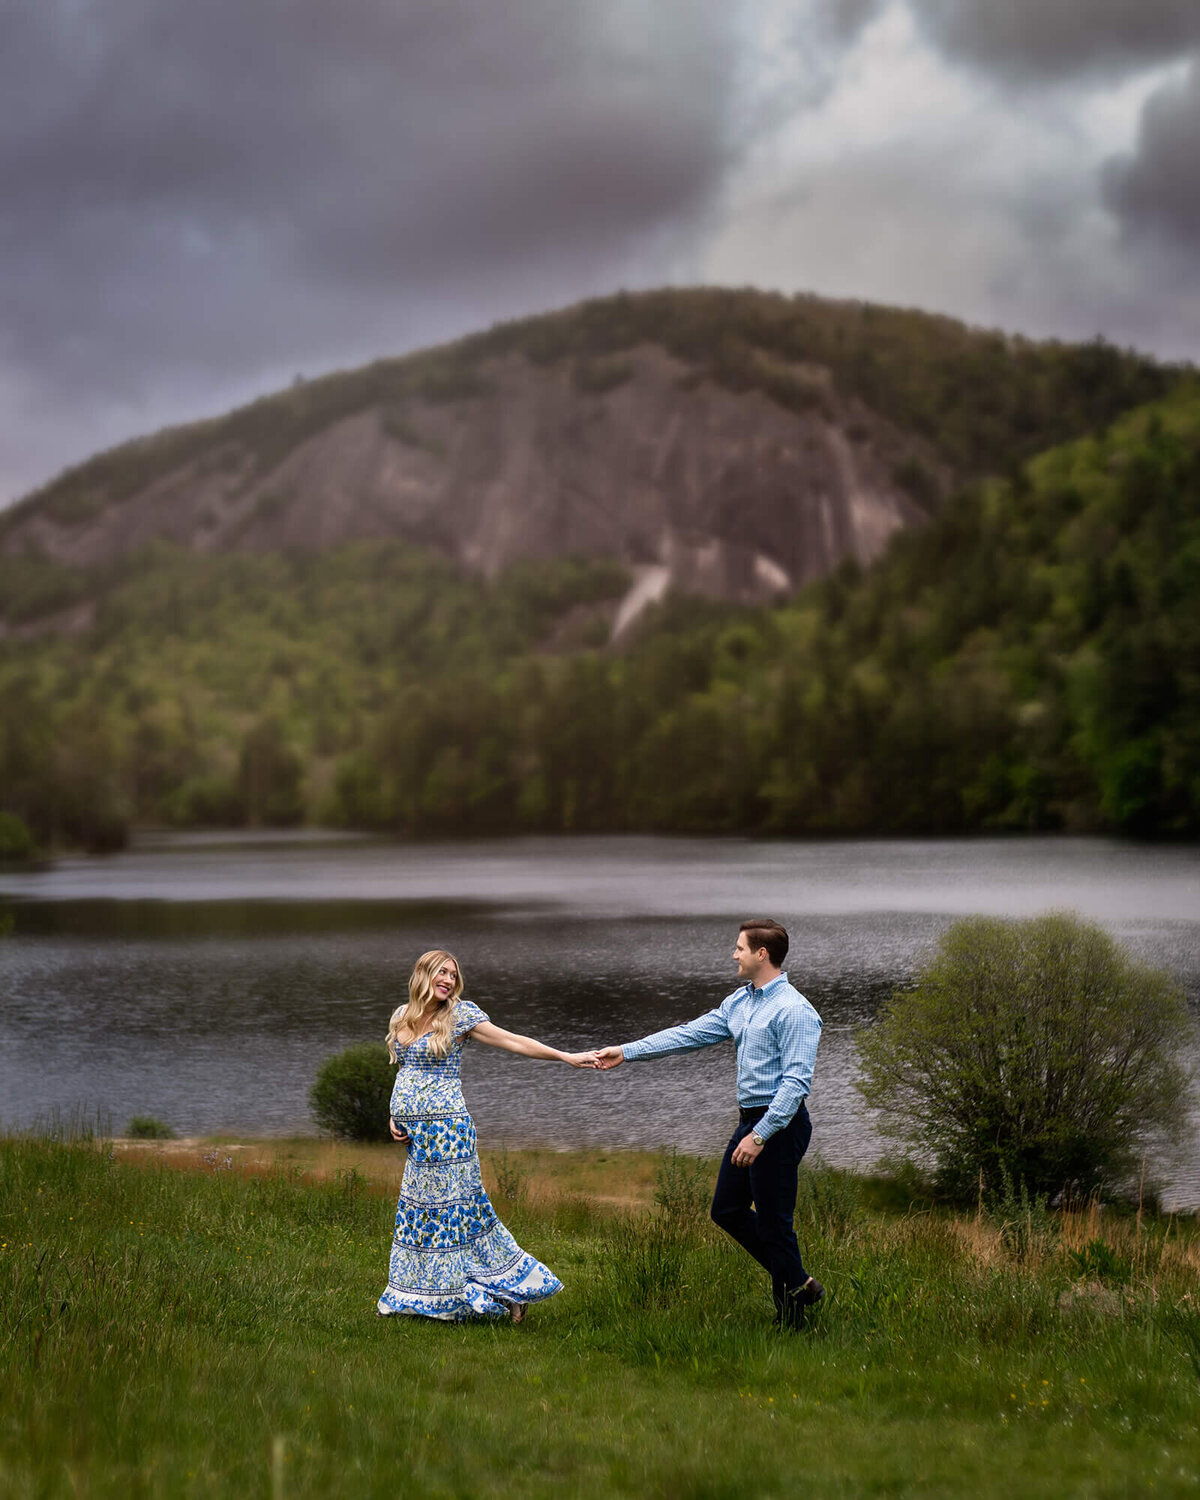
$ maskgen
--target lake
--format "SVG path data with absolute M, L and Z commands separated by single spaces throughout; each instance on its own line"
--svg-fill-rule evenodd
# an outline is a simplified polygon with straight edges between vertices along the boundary
M 501 1025 L 571 1050 L 627 1040 L 708 1010 L 735 986 L 731 952 L 739 919 L 770 914 L 793 934 L 787 972 L 825 1019 L 813 1091 L 814 1148 L 835 1165 L 870 1165 L 883 1149 L 854 1092 L 854 1032 L 927 955 L 950 920 L 973 912 L 1012 917 L 1065 908 L 1100 922 L 1139 957 L 1172 971 L 1200 1015 L 1200 850 L 1148 847 L 1097 839 L 909 840 L 818 843 L 630 836 L 407 844 L 332 835 L 144 836 L 128 852 L 102 859 L 66 859 L 43 871 L 0 871 L 0 910 L 15 914 L 16 935 L 0 943 L 0 1125 L 25 1128 L 58 1112 L 101 1114 L 119 1131 L 133 1113 L 155 1114 L 183 1133 L 312 1131 L 306 1094 L 322 1059 L 351 1042 L 382 1038 L 415 956 L 429 947 L 450 947 L 464 966 L 468 994 Z M 463 1082 L 484 1143 L 628 1146 L 717 1154 L 729 1134 L 735 1093 L 731 1046 L 594 1074 L 521 1059 L 481 1046 L 467 1049 Z M 1165 1170 L 1169 1203 L 1200 1207 L 1200 1115 L 1186 1157 Z

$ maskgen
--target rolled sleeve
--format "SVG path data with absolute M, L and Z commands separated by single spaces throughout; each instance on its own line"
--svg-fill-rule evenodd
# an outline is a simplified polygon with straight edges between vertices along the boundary
M 789 1124 L 810 1092 L 822 1022 L 811 1006 L 804 1005 L 781 1015 L 774 1024 L 782 1069 L 782 1077 L 765 1115 L 756 1128 L 757 1134 L 766 1140 Z
M 731 1039 L 732 1033 L 723 1011 L 723 1007 L 719 1007 L 687 1023 L 661 1031 L 622 1046 L 625 1061 L 629 1061 L 695 1050 Z

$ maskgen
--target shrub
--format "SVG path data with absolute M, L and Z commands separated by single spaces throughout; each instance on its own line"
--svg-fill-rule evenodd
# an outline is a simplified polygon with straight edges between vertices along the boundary
M 25 860 L 31 858 L 36 852 L 34 837 L 26 825 L 18 816 L 0 810 L 0 860 Z
M 328 1059 L 319 1070 L 309 1095 L 310 1108 L 317 1123 L 321 1128 L 342 1139 L 362 1141 L 391 1140 L 387 1122 L 395 1069 L 381 1043 L 362 1043 L 350 1047 Z
M 164 1140 L 177 1138 L 177 1132 L 168 1124 L 152 1116 L 135 1116 L 130 1119 L 127 1129 L 127 1138 L 147 1140 Z
M 895 994 L 875 1025 L 860 1033 L 860 1092 L 881 1112 L 881 1128 L 931 1160 L 941 1187 L 966 1196 L 982 1182 L 994 1193 L 1006 1182 L 1032 1195 L 1056 1196 L 1065 1189 L 1084 1194 L 1121 1181 L 1146 1149 L 1178 1133 L 1187 1112 L 1188 1078 L 1177 1055 L 1191 1028 L 1184 998 L 1169 976 L 1131 960 L 1104 931 L 1068 914 L 1049 914 L 1019 923 L 973 917 L 952 925 L 911 990 Z

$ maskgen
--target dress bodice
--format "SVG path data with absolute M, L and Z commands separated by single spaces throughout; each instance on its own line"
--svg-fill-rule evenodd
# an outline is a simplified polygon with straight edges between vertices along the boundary
M 489 1019 L 479 1006 L 461 1000 L 456 1006 L 453 1039 L 446 1055 L 438 1055 L 429 1049 L 430 1037 L 426 1035 L 398 1049 L 399 1066 L 391 1098 L 391 1115 L 398 1120 L 423 1116 L 467 1113 L 460 1078 L 461 1059 L 467 1033 L 475 1026 Z

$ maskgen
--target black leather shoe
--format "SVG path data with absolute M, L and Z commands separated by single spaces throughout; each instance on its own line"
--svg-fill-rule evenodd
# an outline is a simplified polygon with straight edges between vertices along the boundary
M 790 1331 L 798 1331 L 804 1327 L 806 1310 L 823 1298 L 825 1290 L 822 1284 L 810 1276 L 801 1288 L 789 1294 L 786 1303 L 781 1307 L 777 1304 L 774 1326 Z

